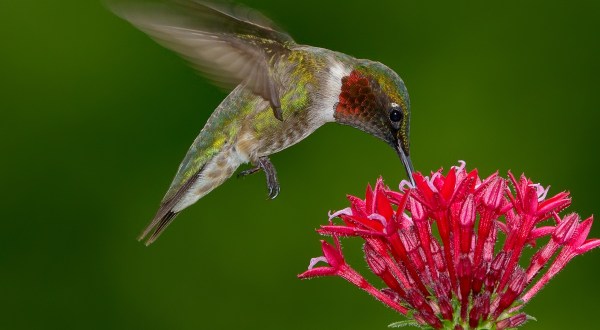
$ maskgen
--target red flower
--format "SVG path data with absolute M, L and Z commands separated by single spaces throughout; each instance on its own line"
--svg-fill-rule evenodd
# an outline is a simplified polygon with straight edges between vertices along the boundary
M 317 230 L 320 234 L 333 236 L 334 246 L 322 240 L 323 256 L 311 260 L 308 270 L 298 276 L 302 279 L 323 276 L 339 276 L 369 293 L 390 307 L 405 315 L 411 315 L 419 325 L 439 329 L 475 329 L 479 327 L 501 329 L 518 327 L 527 320 L 527 316 L 520 312 L 523 306 L 574 257 L 600 246 L 600 239 L 586 239 L 593 221 L 592 216 L 583 222 L 576 213 L 560 217 L 558 213 L 570 205 L 569 194 L 564 191 L 546 200 L 547 190 L 523 176 L 518 180 L 509 172 L 508 179 L 501 178 L 496 173 L 483 180 L 478 175 L 476 169 L 468 173 L 463 162 L 460 167 L 452 167 L 445 177 L 440 170 L 427 177 L 417 173 L 413 175 L 415 187 L 403 181 L 400 191 L 389 190 L 380 178 L 373 189 L 368 185 L 365 200 L 349 195 L 350 207 L 332 214 L 328 223 Z M 377 289 L 344 261 L 339 238 L 347 236 L 360 237 L 365 240 L 364 251 L 368 266 L 385 284 L 385 288 Z M 550 236 L 548 243 L 537 251 L 526 269 L 520 267 L 519 262 L 525 245 L 535 246 L 538 239 Z M 318 262 L 326 262 L 330 266 L 314 267 Z M 497 236 L 506 236 L 502 247 Z M 334 224 L 333 218 L 341 218 L 341 224 Z M 547 272 L 538 276 L 545 267 Z

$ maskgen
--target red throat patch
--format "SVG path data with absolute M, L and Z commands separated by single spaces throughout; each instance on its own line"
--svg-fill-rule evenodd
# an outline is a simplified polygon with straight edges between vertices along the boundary
M 376 98 L 369 80 L 356 70 L 354 70 L 347 76 L 342 78 L 342 83 L 341 92 L 339 96 L 339 101 L 336 108 L 336 112 L 344 115 L 359 116 L 364 113 L 368 112 L 376 107 Z

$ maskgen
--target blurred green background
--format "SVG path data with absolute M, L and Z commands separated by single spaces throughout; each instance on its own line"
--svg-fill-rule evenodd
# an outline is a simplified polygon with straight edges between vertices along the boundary
M 398 158 L 384 143 L 351 128 L 330 124 L 299 144 L 273 156 L 283 190 L 275 201 L 267 201 L 263 174 L 240 180 L 232 179 L 182 214 L 156 244 L 147 248 L 134 239 L 153 214 L 188 147 L 212 111 L 226 95 L 188 68 L 183 61 L 107 11 L 98 1 L 64 0 L 60 1 L 3 1 L 0 5 L 0 26 L 3 35 L 0 56 L 0 152 L 2 229 L 0 233 L 0 323 L 3 329 L 379 329 L 403 318 L 337 277 L 302 282 L 295 278 L 320 251 L 315 228 L 326 221 L 327 211 L 346 207 L 345 194 L 362 195 L 366 184 L 382 175 L 392 187 L 405 177 Z M 586 217 L 599 211 L 598 142 L 600 71 L 600 1 L 505 1 L 501 3 L 400 1 L 248 1 L 244 3 L 260 10 L 277 22 L 300 43 L 324 47 L 383 62 L 403 76 L 412 97 L 412 156 L 417 170 L 448 168 L 462 158 L 486 176 L 495 170 L 525 172 L 535 181 L 552 185 L 551 193 L 570 189 L 574 198 L 571 209 Z M 574 260 L 525 310 L 540 321 L 527 324 L 526 329 L 597 328 L 600 253 L 596 251 Z M 348 244 L 347 252 L 360 261 L 358 245 Z M 600 237 L 600 223 L 591 232 Z

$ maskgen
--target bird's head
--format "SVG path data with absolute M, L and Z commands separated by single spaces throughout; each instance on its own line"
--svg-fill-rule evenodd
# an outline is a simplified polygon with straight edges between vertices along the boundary
M 410 116 L 410 103 L 409 96 L 403 81 L 393 70 L 378 62 L 364 61 L 354 68 L 349 75 L 342 78 L 342 85 L 338 103 L 336 105 L 334 115 L 336 122 L 357 128 L 385 141 L 398 153 L 407 172 L 409 179 L 414 184 L 412 174 L 414 170 L 410 159 L 409 144 Z

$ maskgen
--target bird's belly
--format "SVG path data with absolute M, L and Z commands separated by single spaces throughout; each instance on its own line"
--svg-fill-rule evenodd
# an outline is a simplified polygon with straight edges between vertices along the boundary
M 230 178 L 235 171 L 241 164 L 247 162 L 237 152 L 234 148 L 228 148 L 216 156 L 208 162 L 201 172 L 199 177 L 196 181 L 184 196 L 179 203 L 177 203 L 173 209 L 174 212 L 178 212 L 193 204 L 201 198 Z
M 266 139 L 260 145 L 257 149 L 256 153 L 260 155 L 270 155 L 285 149 L 301 141 L 313 132 L 304 131 L 290 130 L 279 136 Z
M 274 130 L 265 134 L 261 134 L 251 130 L 246 131 L 240 134 L 236 144 L 236 148 L 242 157 L 249 161 L 255 163 L 259 157 L 266 156 L 279 152 L 303 140 L 317 128 L 302 121 L 291 121 L 283 122 Z

